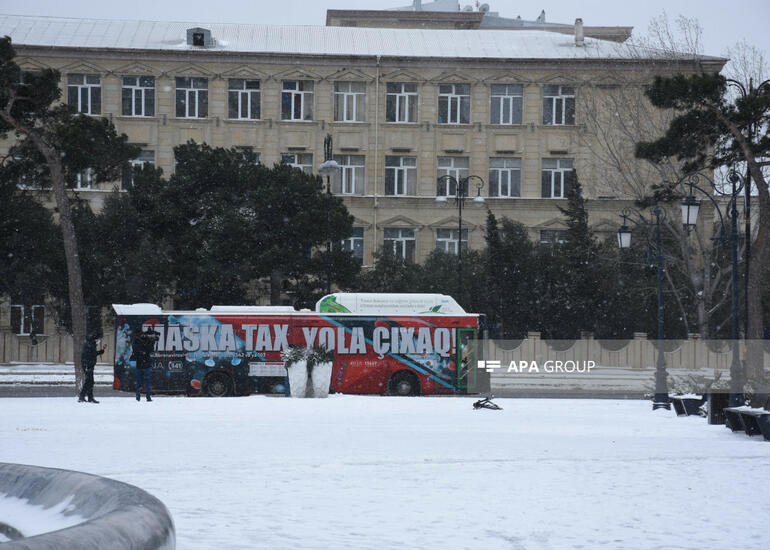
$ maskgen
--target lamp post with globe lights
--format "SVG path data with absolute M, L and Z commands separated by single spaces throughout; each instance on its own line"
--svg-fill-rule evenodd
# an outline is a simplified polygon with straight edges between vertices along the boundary
M 330 224 L 331 181 L 331 177 L 339 172 L 340 166 L 332 157 L 333 141 L 331 134 L 327 134 L 324 140 L 324 161 L 319 167 L 319 172 L 326 177 L 326 198 L 325 202 L 326 218 L 326 232 L 331 231 Z M 331 294 L 331 273 L 332 269 L 331 260 L 331 239 L 327 238 L 327 245 L 326 270 L 326 294 Z
M 472 200 L 475 206 L 482 206 L 485 202 L 484 198 L 481 194 L 481 190 L 485 184 L 484 180 L 480 176 L 472 175 L 458 179 L 451 175 L 447 174 L 437 178 L 438 188 L 436 203 L 441 207 L 445 207 L 448 203 L 448 197 L 454 196 L 458 210 L 458 233 L 457 237 L 458 275 L 458 299 L 463 300 L 462 231 L 462 214 L 464 202 L 469 197 L 469 187 L 472 181 L 476 188 L 476 195 Z M 455 194 L 451 194 L 452 186 L 455 190 Z
M 740 332 L 739 281 L 739 259 L 738 251 L 739 241 L 737 201 L 746 184 L 746 180 L 735 170 L 730 170 L 727 175 L 727 181 L 730 185 L 729 192 L 711 182 L 714 193 L 709 192 L 698 185 L 700 177 L 696 174 L 689 176 L 686 181 L 680 182 L 670 187 L 682 187 L 689 188 L 687 196 L 681 201 L 682 222 L 687 230 L 695 226 L 701 202 L 695 197 L 694 192 L 698 191 L 711 201 L 719 218 L 720 226 L 720 235 L 715 239 L 731 245 L 731 324 L 732 356 L 730 372 L 730 384 L 729 407 L 735 407 L 745 405 L 743 390 L 745 382 L 745 375 L 741 364 L 739 346 Z M 722 211 L 718 203 L 714 198 L 713 194 L 730 197 L 725 213 L 730 221 L 729 235 Z
M 654 217 L 654 221 L 648 219 L 640 212 L 631 208 L 627 208 L 622 211 L 623 223 L 617 232 L 617 236 L 619 248 L 624 249 L 630 248 L 632 231 L 628 224 L 630 220 L 634 225 L 647 229 L 654 226 L 655 232 L 655 245 L 650 247 L 655 250 L 657 274 L 657 356 L 655 376 L 655 392 L 653 398 L 653 411 L 662 408 L 670 410 L 671 406 L 668 393 L 666 363 L 663 346 L 665 336 L 664 323 L 663 285 L 664 262 L 662 250 L 661 224 L 666 218 L 666 212 L 657 204 L 650 209 Z

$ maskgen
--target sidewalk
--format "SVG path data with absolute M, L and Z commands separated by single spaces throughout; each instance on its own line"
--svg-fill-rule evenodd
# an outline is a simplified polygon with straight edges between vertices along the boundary
M 640 368 L 596 366 L 588 373 L 558 373 L 534 372 L 507 372 L 506 368 L 497 369 L 491 375 L 491 393 L 498 397 L 543 397 L 582 398 L 591 397 L 639 399 L 653 392 L 655 367 Z M 72 386 L 76 385 L 73 363 L 11 363 L 0 365 L 0 386 L 9 385 Z M 111 388 L 113 383 L 113 368 L 111 364 L 103 363 L 95 365 L 95 386 Z M 678 369 L 668 368 L 668 374 L 678 378 L 693 377 L 711 378 L 715 375 L 712 369 Z M 723 380 L 729 380 L 729 372 L 722 373 Z M 670 391 L 676 390 L 669 380 Z
M 52 363 L 12 363 L 0 365 L 0 385 L 11 385 L 15 384 L 24 385 L 75 385 L 75 375 L 73 363 L 60 364 Z M 97 364 L 94 373 L 95 386 L 112 386 L 113 380 L 113 367 L 109 364 Z

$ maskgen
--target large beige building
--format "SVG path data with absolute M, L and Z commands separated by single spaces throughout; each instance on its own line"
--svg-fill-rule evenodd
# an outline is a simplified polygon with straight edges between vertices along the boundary
M 654 72 L 681 70 L 720 70 L 725 59 L 680 57 L 675 64 L 658 53 L 626 48 L 630 27 L 584 27 L 579 19 L 571 26 L 545 23 L 545 19 L 519 24 L 487 13 L 463 12 L 427 15 L 414 8 L 394 18 L 392 12 L 329 11 L 327 26 L 286 26 L 65 19 L 0 15 L 0 35 L 11 36 L 22 69 L 56 68 L 61 74 L 62 99 L 86 114 L 107 117 L 143 151 L 137 162 L 152 162 L 170 174 L 174 168 L 173 147 L 193 139 L 213 146 L 250 148 L 265 163 L 287 162 L 315 174 L 324 158 L 324 137 L 333 136 L 333 155 L 341 167 L 333 182 L 333 192 L 343 197 L 355 220 L 355 234 L 345 243 L 369 266 L 377 249 L 388 247 L 409 260 L 420 261 L 435 247 L 455 253 L 458 246 L 483 247 L 486 210 L 524 223 L 534 240 L 557 241 L 565 226 L 560 210 L 574 168 L 581 179 L 595 230 L 616 231 L 619 211 L 632 196 L 610 181 L 615 179 L 597 154 L 596 120 L 611 122 L 623 106 L 602 99 L 609 90 L 646 84 Z M 73 184 L 73 191 L 99 205 L 116 183 L 97 183 L 85 172 Z M 468 181 L 468 196 L 462 214 L 462 235 L 459 230 L 456 181 Z M 592 105 L 591 122 L 584 105 Z

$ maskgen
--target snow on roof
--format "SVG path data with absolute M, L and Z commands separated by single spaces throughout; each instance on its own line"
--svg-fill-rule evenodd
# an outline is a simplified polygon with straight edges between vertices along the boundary
M 544 59 L 619 58 L 628 57 L 627 51 L 615 43 L 586 37 L 584 47 L 576 47 L 573 36 L 538 30 L 451 30 L 306 26 L 230 24 L 85 19 L 6 15 L 0 14 L 0 36 L 8 35 L 16 45 L 105 49 L 133 49 L 167 51 L 210 51 L 319 55 L 472 58 L 519 59 Z M 187 45 L 186 30 L 195 27 L 210 29 L 214 46 L 204 47 Z
M 409 6 L 394 8 L 390 8 L 389 11 L 460 11 L 460 6 L 458 0 L 434 0 L 436 1 L 424 3 L 420 2 L 418 10 L 414 2 Z
M 112 306 L 117 315 L 160 315 L 162 312 L 161 308 L 155 304 L 145 303 L 137 303 L 135 304 L 113 304 Z
M 254 314 L 277 313 L 296 313 L 296 310 L 291 306 L 247 306 L 215 305 L 210 308 L 211 313 L 231 313 Z

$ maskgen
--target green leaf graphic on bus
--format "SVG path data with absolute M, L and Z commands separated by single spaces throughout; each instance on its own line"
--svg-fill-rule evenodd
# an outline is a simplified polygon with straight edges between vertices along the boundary
M 441 305 L 437 305 L 432 307 L 425 311 L 419 312 L 419 314 L 439 314 L 444 313 L 440 311 L 440 310 L 442 306 Z
M 350 313 L 350 310 L 343 305 L 339 304 L 336 300 L 336 296 L 326 296 L 322 301 L 320 305 L 320 312 L 337 313 Z

